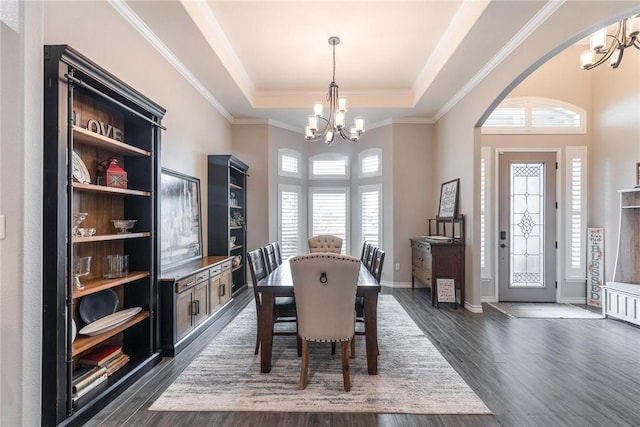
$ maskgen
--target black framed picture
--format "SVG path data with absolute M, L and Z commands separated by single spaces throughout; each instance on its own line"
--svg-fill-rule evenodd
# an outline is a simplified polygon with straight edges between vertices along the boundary
M 458 200 L 459 178 L 443 183 L 441 186 L 440 200 L 439 205 L 438 218 L 456 218 L 458 213 Z
M 161 270 L 166 270 L 189 261 L 201 258 L 203 254 L 202 241 L 202 231 L 200 185 L 200 179 L 162 168 L 160 186 L 160 250 L 161 254 L 160 265 Z

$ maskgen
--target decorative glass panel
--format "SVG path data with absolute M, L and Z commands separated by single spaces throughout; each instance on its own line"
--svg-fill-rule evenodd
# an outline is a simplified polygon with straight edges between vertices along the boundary
M 520 163 L 511 165 L 510 170 L 511 189 L 510 194 L 511 201 L 510 222 L 510 288 L 526 288 L 544 287 L 544 232 L 544 163 Z

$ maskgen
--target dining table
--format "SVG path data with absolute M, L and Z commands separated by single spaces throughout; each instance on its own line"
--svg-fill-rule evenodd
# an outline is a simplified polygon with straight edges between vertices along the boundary
M 294 297 L 294 288 L 289 261 L 285 260 L 266 277 L 254 284 L 261 295 L 262 304 L 258 318 L 261 348 L 260 368 L 262 373 L 270 373 L 272 365 L 272 342 L 274 321 L 273 317 L 275 297 Z M 378 295 L 381 289 L 380 285 L 362 262 L 359 273 L 356 297 L 363 297 L 364 305 L 364 318 L 366 351 L 368 374 L 377 376 L 378 366 L 377 319 L 377 307 Z

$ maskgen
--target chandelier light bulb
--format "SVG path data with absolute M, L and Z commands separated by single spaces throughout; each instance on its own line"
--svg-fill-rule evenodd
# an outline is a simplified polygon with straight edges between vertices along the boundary
M 345 113 L 347 111 L 346 106 L 347 101 L 346 98 L 339 98 L 338 103 L 338 111 Z
M 313 138 L 313 132 L 308 125 L 307 127 L 306 125 L 305 130 L 305 139 L 307 139 L 308 140 Z
M 596 51 L 600 50 L 604 48 L 606 43 L 606 37 L 607 35 L 606 28 L 599 30 L 593 34 L 590 39 L 590 45 L 592 51 Z
M 334 132 L 330 130 L 329 130 L 326 135 L 325 138 L 325 142 L 330 145 L 333 141 L 334 137 Z
M 609 59 L 609 65 L 613 68 L 617 68 L 620 62 L 621 58 L 622 52 L 620 48 L 617 48 L 611 55 Z
M 356 132 L 360 133 L 364 132 L 365 128 L 365 118 L 362 116 L 358 116 L 354 118 L 354 125 Z
M 322 117 L 323 115 L 323 104 L 319 102 L 313 105 L 313 112 L 316 117 Z
M 345 123 L 345 113 L 341 111 L 337 111 L 335 115 L 335 124 L 336 128 L 340 129 L 340 128 L 344 127 Z
M 593 64 L 595 57 L 595 53 L 592 51 L 586 51 L 582 53 L 580 58 L 581 62 L 581 69 L 585 69 Z
M 314 115 L 310 115 L 309 117 L 308 115 L 308 128 L 313 132 L 317 131 L 318 129 L 318 117 Z
M 636 16 L 628 18 L 626 21 L 627 27 L 627 32 L 628 36 L 633 37 L 638 37 L 640 34 L 640 15 L 636 15 Z

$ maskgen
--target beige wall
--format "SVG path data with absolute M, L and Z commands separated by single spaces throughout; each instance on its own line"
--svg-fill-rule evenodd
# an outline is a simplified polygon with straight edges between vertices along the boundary
M 236 125 L 232 127 L 233 154 L 249 166 L 247 181 L 247 203 L 246 210 L 247 232 L 247 252 L 269 243 L 268 229 L 269 203 L 269 190 L 267 177 L 269 168 L 267 160 L 268 156 L 268 137 L 269 131 L 267 125 Z
M 612 280 L 618 239 L 619 209 L 619 197 L 617 190 L 631 188 L 636 185 L 635 165 L 640 159 L 640 78 L 640 52 L 632 49 L 625 54 L 621 65 L 615 70 L 602 66 L 591 71 L 594 75 L 593 93 L 592 140 L 592 149 L 589 154 L 590 171 L 589 180 L 589 204 L 590 208 L 589 225 L 596 227 L 605 227 L 605 280 Z
M 439 187 L 436 193 L 434 182 L 435 178 L 434 160 L 436 148 L 433 125 L 425 125 L 393 124 L 392 129 L 393 151 L 392 149 L 393 171 L 389 185 L 393 190 L 392 197 L 385 200 L 385 214 L 389 207 L 393 207 L 392 229 L 393 243 L 390 257 L 385 259 L 385 264 L 389 273 L 396 264 L 400 264 L 400 269 L 393 271 L 393 280 L 395 287 L 408 286 L 411 281 L 411 252 L 409 238 L 418 237 L 427 233 L 427 219 L 436 216 L 438 207 Z
M 42 5 L 37 2 L 15 2 L 15 20 L 12 27 L 0 21 L 0 151 L 0 214 L 6 216 L 6 236 L 0 243 L 0 368 L 1 372 L 0 397 L 0 426 L 35 426 L 40 424 L 41 388 L 42 320 L 42 172 L 43 168 L 42 149 L 42 111 L 43 101 L 42 80 Z

